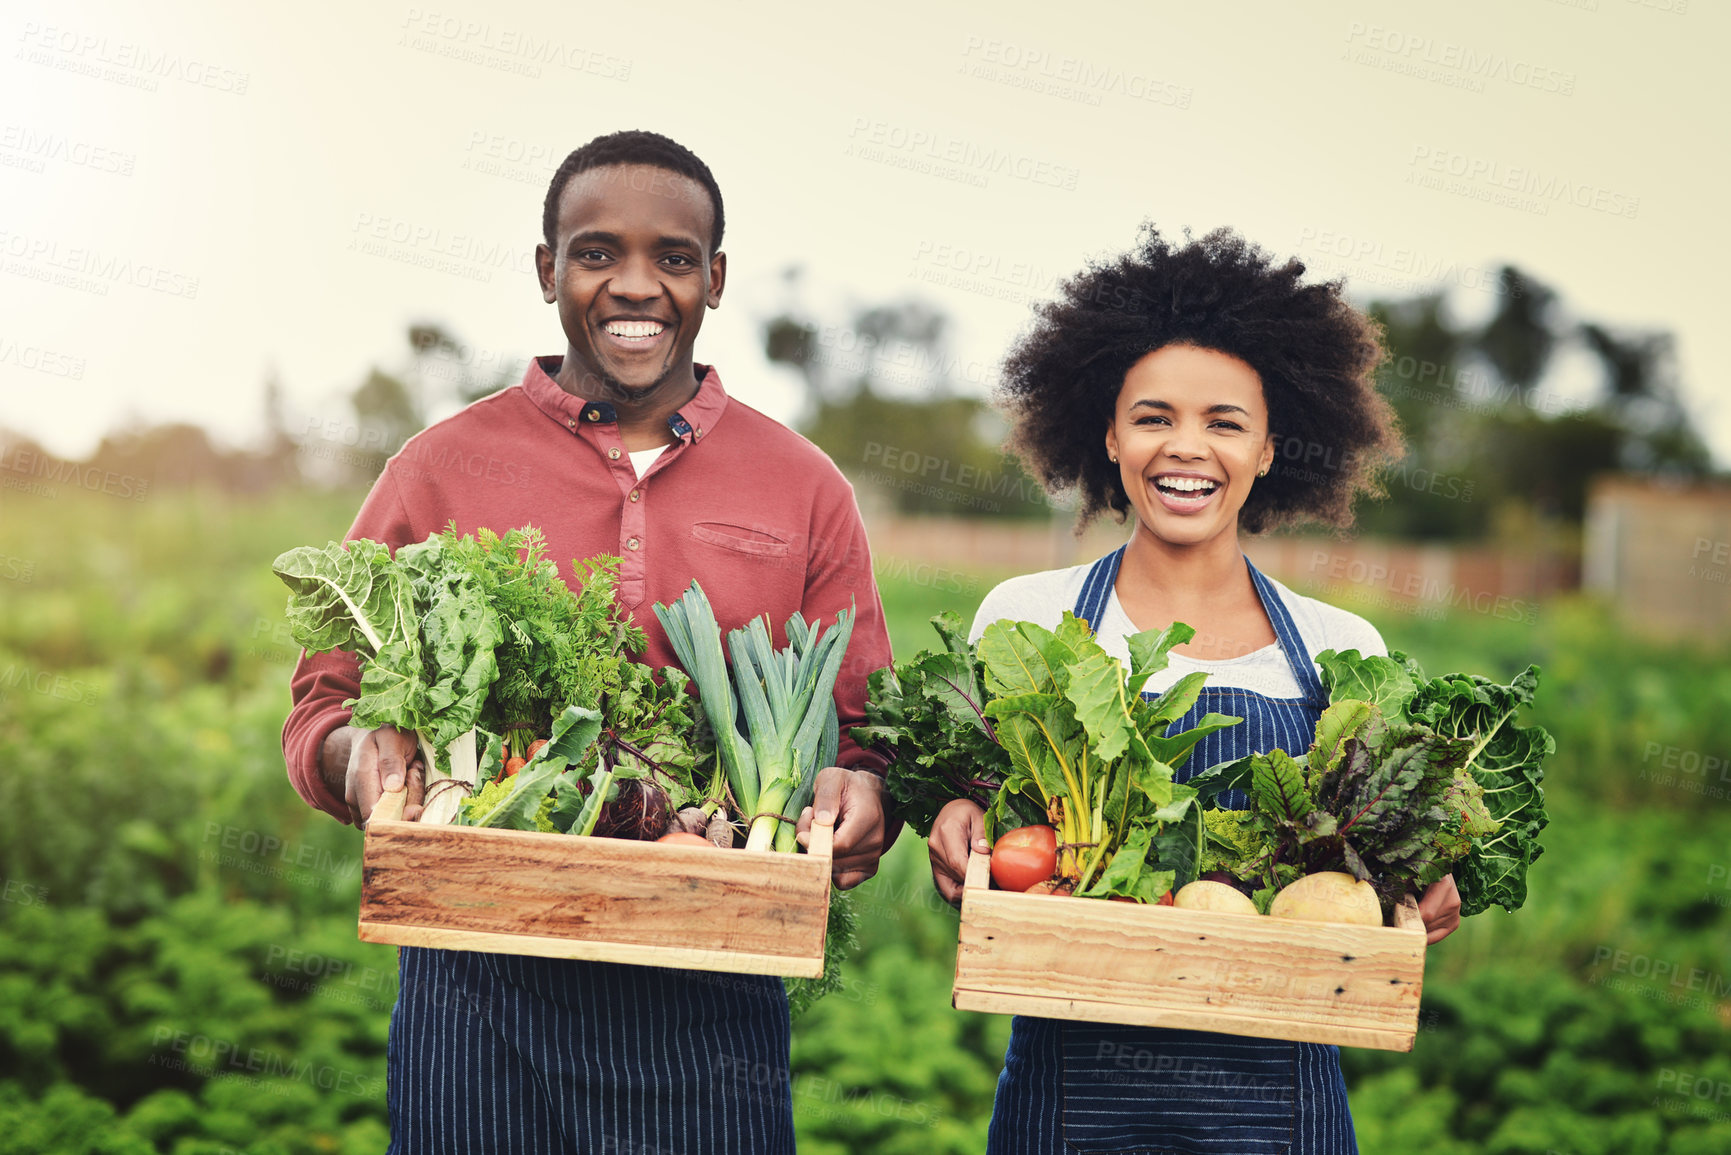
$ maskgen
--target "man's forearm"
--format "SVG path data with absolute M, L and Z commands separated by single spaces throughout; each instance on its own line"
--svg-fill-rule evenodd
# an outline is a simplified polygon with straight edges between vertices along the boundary
M 321 745 L 318 763 L 321 777 L 327 788 L 338 798 L 345 797 L 347 773 L 351 755 L 354 731 L 351 725 L 339 725 L 327 734 Z

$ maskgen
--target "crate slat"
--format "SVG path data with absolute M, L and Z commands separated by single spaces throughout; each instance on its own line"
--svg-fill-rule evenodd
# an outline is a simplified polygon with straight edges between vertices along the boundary
M 1416 1032 L 1425 949 L 1422 921 L 1413 929 L 1416 907 L 1397 912 L 1398 927 L 1365 927 L 988 890 L 986 856 L 974 855 L 964 893 L 953 1001 L 959 1009 L 1175 1028 L 1409 1051 Z

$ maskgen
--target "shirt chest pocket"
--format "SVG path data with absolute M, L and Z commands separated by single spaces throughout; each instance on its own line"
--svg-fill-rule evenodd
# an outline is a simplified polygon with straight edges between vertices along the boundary
M 785 559 L 791 555 L 791 543 L 773 533 L 760 528 L 747 527 L 712 521 L 694 523 L 690 531 L 692 538 L 700 542 L 739 554 L 767 559 Z

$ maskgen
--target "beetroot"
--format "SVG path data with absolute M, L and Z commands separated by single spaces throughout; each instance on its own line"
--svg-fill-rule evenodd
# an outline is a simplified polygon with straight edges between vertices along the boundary
M 599 836 L 651 841 L 667 832 L 673 813 L 666 794 L 661 788 L 641 779 L 629 779 L 617 783 L 615 796 L 600 808 L 593 833 Z

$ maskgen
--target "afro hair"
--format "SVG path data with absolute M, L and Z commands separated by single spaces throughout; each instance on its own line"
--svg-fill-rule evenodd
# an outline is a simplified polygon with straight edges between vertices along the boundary
M 1385 356 L 1378 326 L 1344 299 L 1342 281 L 1304 284 L 1304 265 L 1296 259 L 1277 265 L 1267 253 L 1225 228 L 1174 247 L 1149 223 L 1132 251 L 1091 265 L 1061 285 L 1057 299 L 1039 305 L 1034 322 L 1008 354 L 997 398 L 1012 422 L 1010 446 L 1051 493 L 1079 492 L 1078 531 L 1108 508 L 1122 521 L 1131 506 L 1118 472 L 1102 447 L 1127 372 L 1145 355 L 1168 345 L 1186 344 L 1230 354 L 1251 366 L 1261 379 L 1275 443 L 1274 465 L 1251 491 L 1240 513 L 1240 526 L 1251 534 L 1310 520 L 1343 529 L 1351 525 L 1357 494 L 1379 495 L 1378 471 L 1405 453 L 1392 409 L 1374 388 L 1373 373 Z

